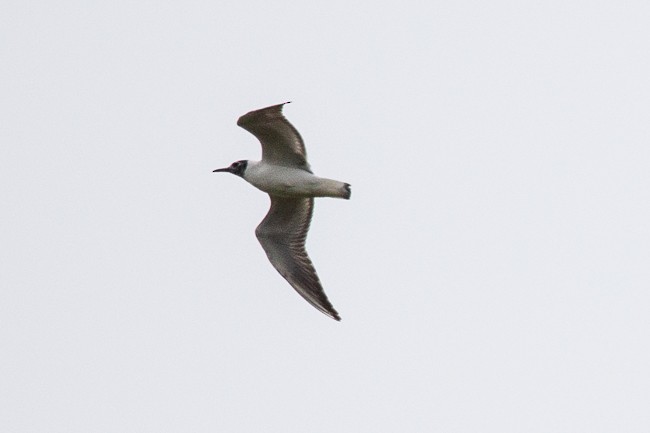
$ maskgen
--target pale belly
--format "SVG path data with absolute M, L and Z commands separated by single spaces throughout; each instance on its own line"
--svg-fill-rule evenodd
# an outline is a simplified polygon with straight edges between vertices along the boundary
M 344 183 L 326 178 L 321 178 L 303 170 L 285 167 L 270 166 L 258 165 L 251 170 L 247 170 L 247 175 L 245 179 L 254 186 L 267 193 L 273 195 L 289 197 L 345 197 L 347 191 Z

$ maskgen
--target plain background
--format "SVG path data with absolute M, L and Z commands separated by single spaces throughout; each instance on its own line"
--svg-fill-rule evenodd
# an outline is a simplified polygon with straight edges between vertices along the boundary
M 650 201 L 650 7 L 647 1 L 216 1 L 2 1 L 0 8 L 0 429 L 4 432 L 528 432 L 650 432 Z M 253 233 L 268 209 L 268 198 L 235 176 L 211 173 L 239 159 L 259 159 L 259 143 L 234 123 L 241 113 L 290 100 L 284 113 L 303 135 L 314 173 L 352 183 L 352 200 L 318 199 L 307 247 L 331 300 L 344 319 L 338 324 L 309 307 L 270 266 Z

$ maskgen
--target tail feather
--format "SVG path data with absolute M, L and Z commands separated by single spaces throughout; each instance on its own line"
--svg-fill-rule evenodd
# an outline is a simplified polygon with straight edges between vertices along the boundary
M 344 183 L 344 188 L 346 192 L 346 194 L 342 197 L 345 199 L 350 199 L 351 195 L 351 185 L 348 183 Z

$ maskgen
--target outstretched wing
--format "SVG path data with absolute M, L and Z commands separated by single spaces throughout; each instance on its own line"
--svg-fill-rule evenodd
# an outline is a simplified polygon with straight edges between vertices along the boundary
M 238 119 L 237 125 L 243 128 L 258 138 L 262 146 L 262 160 L 271 164 L 302 169 L 311 172 L 307 159 L 304 143 L 299 133 L 282 114 L 284 103 L 249 112 Z
M 290 198 L 271 196 L 271 206 L 269 212 L 256 229 L 256 235 L 271 263 L 276 269 L 302 297 L 321 312 L 336 320 L 340 320 L 340 317 L 325 294 L 314 267 L 305 249 L 305 242 L 313 211 L 313 198 Z

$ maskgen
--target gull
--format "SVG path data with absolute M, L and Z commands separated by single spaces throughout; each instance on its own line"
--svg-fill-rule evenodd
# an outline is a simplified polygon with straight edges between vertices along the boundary
M 260 190 L 269 194 L 271 202 L 270 208 L 266 216 L 255 230 L 256 236 L 272 265 L 304 299 L 321 312 L 339 322 L 341 318 L 326 296 L 318 276 L 305 248 L 306 237 L 311 221 L 314 205 L 314 197 L 329 197 L 349 199 L 351 194 L 350 184 L 330 179 L 318 177 L 314 175 L 307 161 L 305 146 L 300 134 L 282 113 L 284 103 L 249 112 L 238 119 L 237 124 L 252 134 L 260 141 L 262 148 L 262 161 L 241 160 L 234 162 L 228 167 L 214 170 L 214 172 L 227 172 L 239 176 Z

